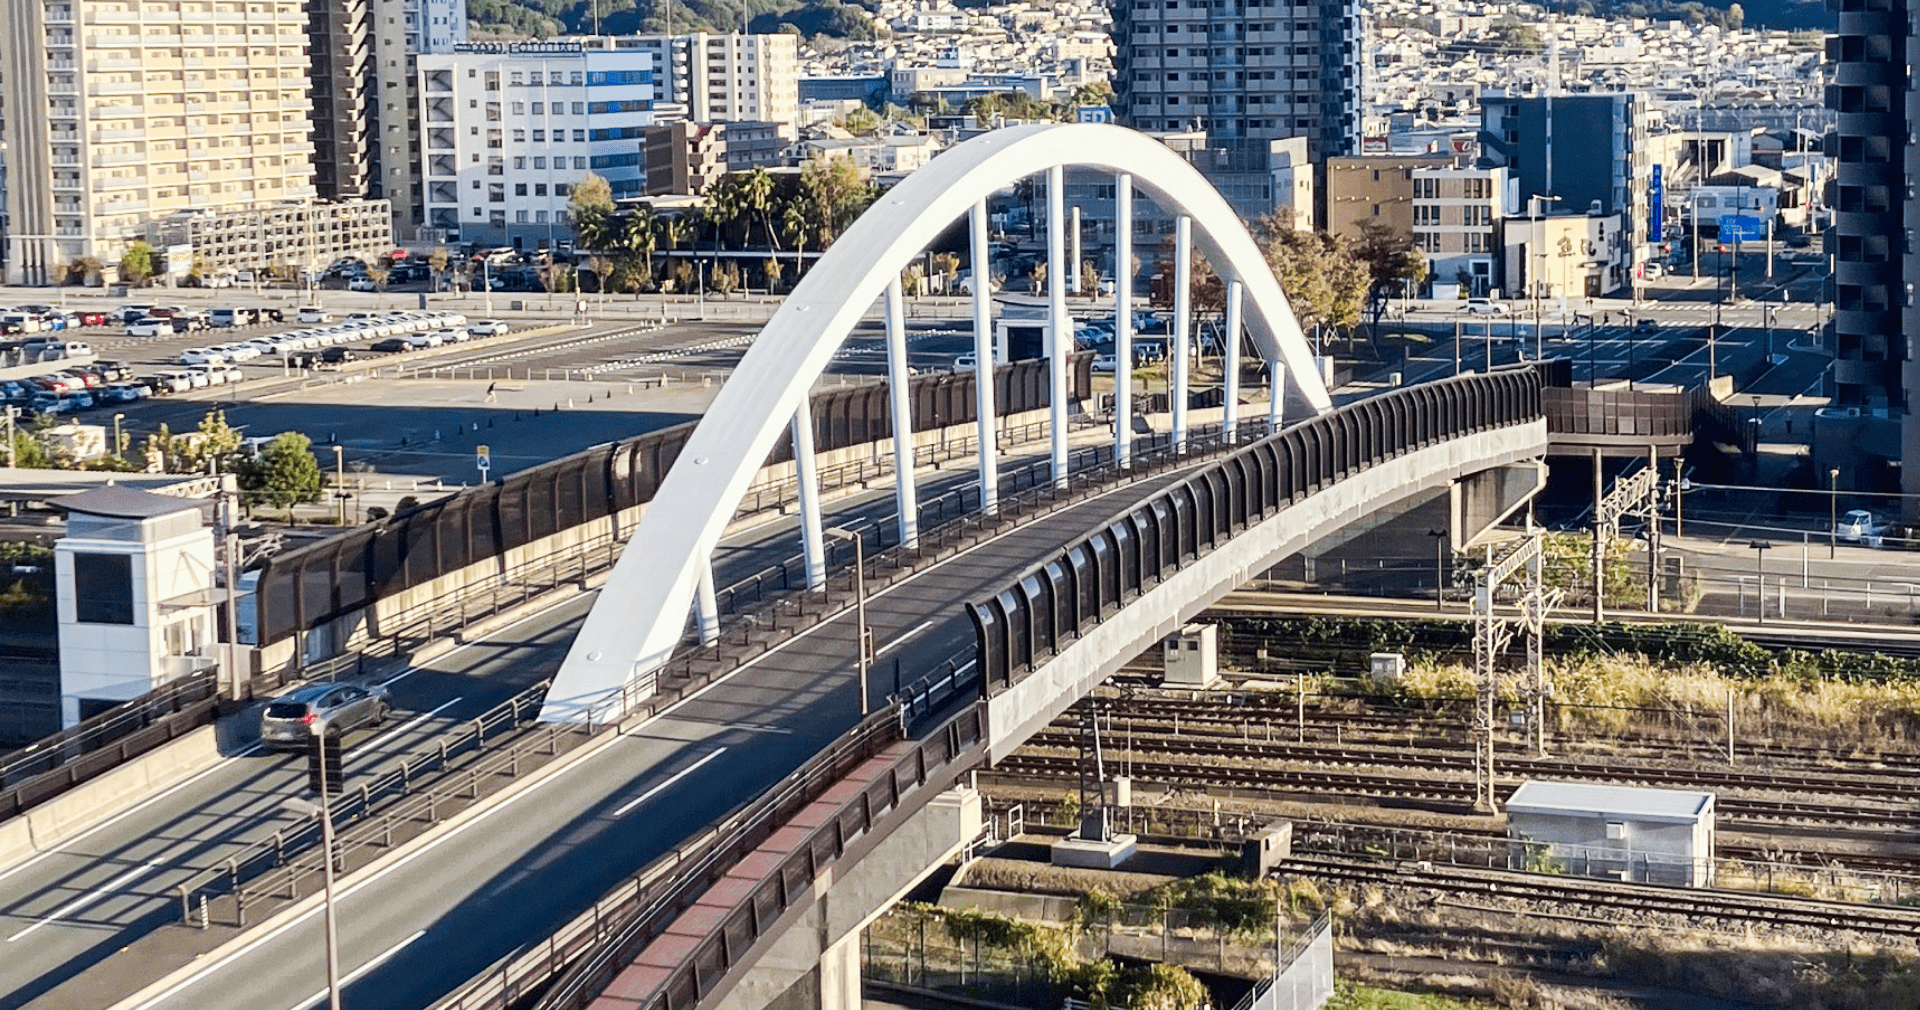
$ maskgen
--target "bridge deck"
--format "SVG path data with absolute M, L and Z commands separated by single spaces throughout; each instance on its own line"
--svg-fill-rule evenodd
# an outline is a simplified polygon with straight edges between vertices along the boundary
M 566 785 L 536 789 L 383 878 L 354 885 L 341 900 L 344 966 L 385 959 L 349 986 L 357 1005 L 424 1006 L 598 898 L 625 876 L 779 779 L 847 730 L 856 720 L 852 615 L 844 613 L 759 658 L 563 775 Z M 297 761 L 231 761 L 180 796 L 30 870 L 0 879 L 0 902 L 15 933 L 54 913 L 61 918 L 23 938 L 3 970 L 1 1008 L 41 999 L 46 1006 L 99 1006 L 146 983 L 215 936 L 159 928 L 177 916 L 171 885 L 177 864 L 208 865 L 241 834 L 274 828 L 279 797 L 299 792 L 305 774 Z M 972 630 L 960 603 L 1009 577 L 1094 524 L 1154 493 L 1186 472 L 1182 467 L 1064 506 L 875 593 L 867 610 L 878 653 L 873 682 L 876 699 L 889 693 L 896 661 L 905 676 L 972 646 Z M 324 979 L 317 914 L 229 960 L 205 965 L 195 978 L 151 1005 L 259 1007 L 264 994 L 283 994 L 292 1008 Z M 572 604 L 476 647 L 427 678 L 443 689 L 457 681 L 531 683 L 555 669 L 584 605 Z M 763 549 L 735 551 L 722 561 L 721 580 L 791 551 L 791 533 L 762 534 Z M 356 772 L 399 759 L 403 746 L 363 754 Z M 94 892 L 107 892 L 98 905 L 61 913 L 61 907 Z M 877 495 L 860 513 L 876 519 L 889 503 Z M 408 741 L 431 730 L 402 724 Z M 142 868 L 142 875 L 116 884 L 115 877 Z

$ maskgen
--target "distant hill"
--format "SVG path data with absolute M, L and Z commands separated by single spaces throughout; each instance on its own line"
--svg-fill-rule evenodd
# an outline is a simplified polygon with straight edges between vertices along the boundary
M 871 33 L 870 22 L 860 14 L 861 5 L 840 0 L 561 0 L 468 0 L 470 28 L 475 37 L 501 36 L 546 37 L 568 34 L 626 34 L 703 31 L 720 33 L 740 30 L 744 13 L 752 32 L 765 33 L 787 30 L 808 36 L 865 37 Z

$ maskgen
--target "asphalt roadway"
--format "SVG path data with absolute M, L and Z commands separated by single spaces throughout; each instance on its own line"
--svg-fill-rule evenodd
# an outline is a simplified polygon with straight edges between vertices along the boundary
M 0 1006 L 94 1007 L 114 1001 L 177 959 L 178 884 L 271 835 L 289 822 L 278 801 L 305 792 L 304 758 L 272 756 L 253 749 L 249 714 L 223 726 L 235 754 L 195 778 L 128 810 L 114 820 L 25 863 L 0 869 L 0 932 L 6 956 L 0 959 Z M 386 680 L 395 694 L 396 714 L 389 727 L 348 740 L 348 775 L 375 775 L 436 747 L 437 737 L 555 671 L 592 597 L 577 597 Z M 715 554 L 716 581 L 723 586 L 799 553 L 797 517 L 776 517 L 725 540 Z M 846 497 L 833 505 L 833 522 L 854 527 L 894 521 L 893 490 L 887 487 Z M 924 500 L 974 481 L 963 468 L 918 484 Z M 876 696 L 889 694 L 894 661 L 909 659 L 890 645 L 882 650 L 875 678 Z M 962 615 L 933 648 L 950 652 L 971 647 L 971 629 Z M 923 597 L 915 592 L 915 613 L 950 611 L 968 595 Z M 1040 456 L 1007 458 L 1007 472 Z M 753 795 L 721 789 L 732 805 Z M 948 564 L 954 572 L 970 567 L 963 558 Z M 1021 543 L 1039 534 L 1022 531 L 1013 538 Z M 676 841 L 700 823 L 688 822 Z
M 857 721 L 852 616 L 845 613 L 770 652 L 516 799 L 487 809 L 380 875 L 347 880 L 339 898 L 345 1003 L 357 1010 L 415 1010 L 467 981 L 501 957 L 540 940 L 623 879 L 721 815 L 762 792 Z M 1061 509 L 875 594 L 867 614 L 879 645 L 875 695 L 885 695 L 895 659 L 911 676 L 971 647 L 972 628 L 958 602 L 977 597 L 1079 533 L 1185 475 L 1172 470 Z M 321 1001 L 324 975 L 321 917 L 316 910 L 256 936 L 236 952 L 199 963 L 191 976 L 141 1006 L 224 1010 L 298 1010 Z M 151 977 L 157 966 L 136 967 L 118 959 L 47 1007 L 95 1006 Z M 571 604 L 524 623 L 518 636 L 566 635 L 582 604 Z M 514 660 L 524 670 L 550 673 L 558 653 L 541 652 Z

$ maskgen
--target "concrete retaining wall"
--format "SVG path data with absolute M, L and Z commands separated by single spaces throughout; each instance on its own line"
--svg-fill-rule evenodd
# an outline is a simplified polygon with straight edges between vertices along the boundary
M 11 865 L 39 852 L 45 851 L 97 825 L 143 797 L 159 793 L 214 765 L 222 758 L 215 726 L 205 726 L 111 771 L 75 787 L 17 817 L 0 822 L 0 868 Z

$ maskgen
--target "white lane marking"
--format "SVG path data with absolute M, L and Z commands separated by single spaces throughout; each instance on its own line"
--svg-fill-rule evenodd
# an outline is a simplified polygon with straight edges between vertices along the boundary
M 614 812 L 613 817 L 621 817 L 699 769 L 727 751 L 728 747 L 722 746 L 711 752 L 693 764 L 675 774 L 633 800 L 622 806 Z
M 159 862 L 148 862 L 125 873 L 97 889 L 61 907 L 33 924 L 9 937 L 7 942 L 11 943 L 65 916 L 85 908 L 106 897 L 116 889 L 161 866 Z
M 378 873 L 345 885 L 336 896 L 335 901 L 340 902 L 433 851 L 504 810 L 510 809 L 520 800 L 539 793 L 539 789 L 529 789 L 510 796 L 495 806 L 479 808 L 473 819 L 455 825 L 446 833 L 404 855 Z M 237 959 L 250 953 L 321 913 L 322 905 L 315 904 L 304 912 L 265 932 L 220 958 L 202 965 L 199 970 L 138 1005 L 134 1010 L 142 1010 L 162 1003 Z M 592 763 L 584 760 L 562 767 L 541 784 L 546 785 Z
M 702 724 L 743 731 L 784 735 L 793 735 L 795 730 L 767 723 L 739 722 L 683 716 L 674 716 L 674 722 Z
M 471 820 L 456 824 L 447 833 L 406 854 L 381 871 L 346 885 L 336 897 L 338 902 L 392 874 L 526 798 L 541 791 L 537 788 L 515 793 L 496 805 L 479 807 Z M 318 904 L 221 957 L 200 966 L 196 972 L 130 1009 L 143 1010 L 160 1004 L 320 913 Z M 765 653 L 721 678 L 712 681 L 648 719 L 642 725 L 655 724 L 734 679 L 738 675 L 774 653 Z M 541 788 L 590 764 L 599 751 L 564 766 L 540 783 Z M 1140 481 L 1118 487 L 1073 504 L 1062 511 L 1071 511 L 1129 489 L 1137 489 Z M 793 636 L 789 643 L 803 639 L 834 622 L 819 623 Z M 1017 527 L 988 538 L 974 548 L 999 541 L 1026 528 Z M 908 584 L 903 580 L 870 595 L 869 600 L 881 598 Z M 1155 476 L 1163 477 L 1199 466 L 1205 461 L 1196 461 Z M 935 563 L 926 572 L 941 569 L 964 554 Z M 556 606 L 564 606 L 586 597 L 575 597 Z
M 934 622 L 930 619 L 893 639 L 875 653 L 876 658 L 904 644 L 932 626 Z
M 381 740 L 389 739 L 413 728 L 464 699 L 462 695 L 454 698 L 431 710 L 421 714 L 413 719 L 376 739 Z
M 245 757 L 261 749 L 261 744 L 257 741 L 218 762 L 178 783 L 135 804 L 102 822 L 64 841 L 57 846 L 0 872 L 0 881 L 29 868 L 48 858 L 61 853 L 66 847 L 76 844 L 207 776 L 227 767 L 227 762 L 233 758 Z
M 365 964 L 342 977 L 340 983 L 341 989 L 384 963 L 405 948 L 422 937 L 426 931 L 422 930 L 415 933 Z M 302 1010 L 320 1003 L 327 995 L 327 990 L 323 988 L 294 1006 L 289 1010 Z

